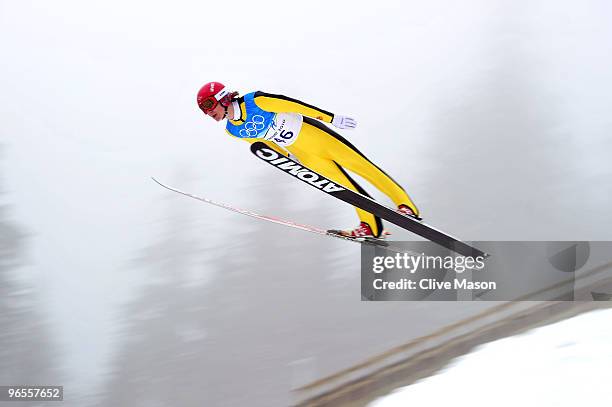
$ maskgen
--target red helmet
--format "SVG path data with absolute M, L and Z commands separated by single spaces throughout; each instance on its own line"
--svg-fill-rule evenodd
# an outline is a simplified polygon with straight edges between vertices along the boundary
M 226 89 L 224 85 L 218 82 L 209 82 L 200 89 L 197 95 L 197 102 L 200 109 L 205 113 L 207 113 L 216 107 L 218 103 L 227 108 L 231 102 L 232 94 Z

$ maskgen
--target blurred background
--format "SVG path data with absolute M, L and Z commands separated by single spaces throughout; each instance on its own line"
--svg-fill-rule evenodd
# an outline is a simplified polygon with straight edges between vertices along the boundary
M 220 81 L 243 94 L 255 90 L 284 94 L 331 111 L 356 117 L 359 127 L 341 133 L 405 187 L 429 223 L 467 240 L 609 240 L 612 236 L 611 87 L 612 5 L 604 1 L 413 1 L 357 2 L 205 1 L 148 2 L 0 1 L 0 384 L 64 384 L 66 406 L 274 406 L 295 403 L 294 389 L 496 305 L 491 303 L 361 303 L 359 246 L 253 220 L 165 191 L 150 180 L 151 175 L 189 192 L 259 212 L 327 228 L 348 228 L 358 224 L 352 208 L 299 183 L 253 158 L 246 143 L 227 137 L 221 124 L 203 116 L 195 104 L 196 91 L 207 81 Z M 390 225 L 395 240 L 412 237 Z M 387 198 L 365 187 L 384 203 Z

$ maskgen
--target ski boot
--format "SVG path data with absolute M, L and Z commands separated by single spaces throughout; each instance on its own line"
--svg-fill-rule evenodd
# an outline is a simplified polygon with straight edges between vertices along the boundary
M 407 205 L 401 204 L 398 207 L 397 212 L 401 214 L 412 218 L 420 221 L 422 218 L 415 214 L 413 210 L 409 207 Z
M 361 241 L 377 241 L 382 240 L 391 233 L 383 230 L 379 237 L 374 236 L 371 228 L 367 222 L 361 222 L 358 227 L 352 230 L 329 230 L 328 232 L 339 235 L 344 237 Z

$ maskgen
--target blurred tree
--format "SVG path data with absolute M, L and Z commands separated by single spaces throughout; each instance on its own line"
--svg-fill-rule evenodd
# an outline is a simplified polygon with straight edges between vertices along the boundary
M 328 287 L 324 283 L 330 258 L 330 243 L 335 241 L 283 227 L 238 216 L 232 218 L 231 232 L 224 236 L 209 236 L 210 225 L 198 223 L 198 219 L 207 219 L 218 214 L 218 209 L 199 205 L 194 201 L 172 196 L 170 213 L 165 222 L 165 231 L 159 242 L 146 249 L 138 265 L 146 270 L 147 282 L 140 297 L 125 308 L 126 319 L 119 340 L 122 345 L 114 361 L 111 375 L 99 404 L 103 406 L 178 406 L 223 405 L 227 406 L 288 405 L 291 369 L 290 364 L 302 350 L 308 354 L 320 335 L 295 336 L 301 332 L 315 330 L 323 324 L 309 316 L 321 298 L 334 298 L 333 281 Z M 278 208 L 291 207 L 292 194 L 278 194 L 279 186 L 257 178 L 253 183 L 257 188 L 256 197 L 250 206 L 264 213 L 278 213 Z M 350 296 L 359 301 L 358 287 Z M 293 217 L 300 219 L 300 211 L 294 211 Z M 196 211 L 206 211 L 205 215 L 196 216 Z
M 0 384 L 7 385 L 45 384 L 50 385 L 62 385 L 62 380 L 55 363 L 57 352 L 56 345 L 51 341 L 48 322 L 44 320 L 36 294 L 18 275 L 18 270 L 25 264 L 25 254 L 26 234 L 20 226 L 10 219 L 9 206 L 3 201 L 4 193 L 0 184 L 0 377 Z M 19 405 L 36 405 L 41 403 L 23 403 Z

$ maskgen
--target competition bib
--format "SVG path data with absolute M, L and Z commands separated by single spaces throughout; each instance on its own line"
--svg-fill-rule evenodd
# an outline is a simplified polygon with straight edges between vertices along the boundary
M 274 118 L 268 130 L 263 138 L 274 142 L 280 146 L 286 147 L 294 143 L 298 136 L 302 126 L 303 119 L 302 115 L 294 113 L 277 113 Z

